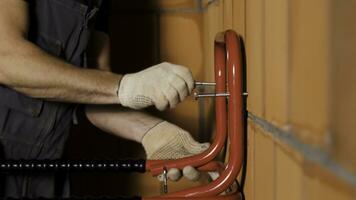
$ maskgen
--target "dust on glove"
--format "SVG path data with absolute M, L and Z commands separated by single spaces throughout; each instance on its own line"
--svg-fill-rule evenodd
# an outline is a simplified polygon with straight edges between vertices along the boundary
M 194 81 L 191 73 L 189 69 L 185 67 L 165 62 L 134 74 L 128 74 L 123 77 L 120 83 L 118 94 L 119 100 L 122 105 L 134 109 L 142 109 L 154 105 L 159 110 L 164 110 L 167 108 L 174 108 L 177 104 L 185 99 L 191 92 L 194 86 Z

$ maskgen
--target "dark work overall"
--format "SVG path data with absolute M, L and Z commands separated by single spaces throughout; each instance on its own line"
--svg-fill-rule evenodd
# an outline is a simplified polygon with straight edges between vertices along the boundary
M 0 159 L 60 159 L 71 126 L 73 113 L 75 105 L 62 103 L 48 102 L 43 100 L 30 98 L 6 87 L 0 85 Z M 29 40 L 34 43 L 49 54 L 58 57 L 79 67 L 85 66 L 86 58 L 86 49 L 95 15 L 101 2 L 99 0 L 95 5 L 90 8 L 73 0 L 27 0 L 30 7 L 30 17 Z M 12 197 L 16 198 L 25 197 L 35 198 L 40 197 L 45 197 L 49 198 L 53 197 L 58 189 L 53 174 L 23 174 L 21 175 L 9 175 L 4 177 L 0 186 L 6 197 Z M 57 195 L 68 195 L 70 190 L 67 183 Z

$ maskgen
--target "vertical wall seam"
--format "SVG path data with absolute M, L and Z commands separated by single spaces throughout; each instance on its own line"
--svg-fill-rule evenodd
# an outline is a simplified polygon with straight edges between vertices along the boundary
M 226 1 L 224 0 L 222 0 L 222 6 L 221 4 L 222 9 L 221 7 L 222 11 L 221 13 L 222 19 L 222 26 L 224 30 L 225 28 L 225 20 L 226 22 L 225 17 L 225 5 Z
M 292 33 L 291 29 L 292 29 L 291 23 L 292 19 L 291 6 L 289 1 L 287 1 L 287 26 L 286 24 L 287 32 L 287 61 L 286 78 L 287 78 L 286 82 L 287 86 L 286 91 L 286 110 L 287 108 L 286 113 L 287 114 L 286 119 L 286 124 L 287 130 L 290 129 L 292 121 L 291 118 L 292 110 L 292 69 L 291 71 L 292 63 Z M 305 188 L 305 184 L 303 184 L 303 180 L 305 176 L 302 176 L 301 179 L 302 179 L 300 188 L 303 190 L 298 192 L 303 194 L 300 195 L 304 197 L 302 198 L 305 199 L 309 198 L 309 196 L 307 192 L 305 192 L 307 188 Z
M 244 6 L 244 34 L 245 40 L 246 42 L 247 33 L 246 29 L 247 31 L 247 19 L 246 21 L 247 15 L 247 5 L 245 4 L 247 4 L 246 0 L 243 0 Z
M 253 131 L 253 145 L 252 143 L 253 154 L 252 167 L 250 164 L 252 171 L 252 200 L 255 200 L 255 195 L 256 197 L 255 190 L 256 177 L 255 175 L 256 167 L 255 163 L 256 153 L 256 148 L 255 150 L 256 144 L 256 134 L 254 129 Z M 247 2 L 248 1 L 244 0 L 244 37 L 246 37 L 242 40 L 245 42 L 245 47 L 247 47 L 247 37 L 248 39 L 247 30 L 247 6 L 248 8 Z M 248 66 L 248 61 L 246 58 L 246 66 Z M 249 76 L 246 76 L 246 80 L 247 78 Z M 245 81 L 248 83 L 248 80 Z M 246 89 L 248 88 L 246 85 Z M 247 70 L 246 73 L 247 75 Z M 248 90 L 247 92 L 249 92 Z
M 336 69 L 332 67 L 333 62 L 332 59 L 332 54 L 333 46 L 333 42 L 329 42 L 327 52 L 328 63 L 326 67 L 327 73 L 326 83 L 327 87 L 327 110 L 326 129 L 326 133 L 324 136 L 324 143 L 326 147 L 330 154 L 331 152 L 331 148 L 335 146 L 335 137 L 333 133 L 334 129 L 332 121 L 334 105 L 334 97 L 332 94 L 334 90 L 334 81 L 332 78 L 332 74 L 337 74 L 333 71 Z M 331 3 L 332 2 L 328 1 L 327 6 L 328 13 L 326 17 L 328 22 L 332 21 L 331 17 L 332 13 L 331 8 Z M 328 41 L 332 41 L 332 37 L 331 35 L 333 32 L 332 26 L 329 23 L 327 29 L 326 33 L 327 35 Z
M 292 45 L 291 38 L 291 32 L 292 34 L 291 27 L 291 10 L 290 3 L 291 2 L 287 1 L 287 25 L 287 52 L 288 50 L 287 57 L 287 71 L 287 82 L 286 80 L 287 86 L 287 117 L 286 122 L 287 126 L 290 126 L 291 122 L 291 97 L 292 93 L 291 91 L 292 85 L 291 87 L 292 81 L 291 67 L 292 63 L 291 60 L 292 50 L 291 43 Z
M 203 10 L 203 0 L 196 0 L 196 4 L 198 5 L 198 10 L 202 12 Z
M 262 78 L 262 116 L 265 117 L 266 115 L 266 88 L 267 90 L 266 83 L 266 75 L 265 77 L 266 71 L 265 59 L 266 53 L 265 55 L 266 49 L 265 50 L 266 44 L 265 45 L 266 40 L 266 36 L 265 25 L 266 14 L 265 9 L 266 11 L 265 1 L 262 1 L 262 12 L 261 16 L 262 16 L 261 22 L 262 22 L 261 28 L 262 36 L 261 35 L 262 42 L 261 46 L 262 52 L 262 62 L 261 60 L 262 75 L 261 80 Z
M 256 160 L 255 161 L 256 157 L 256 151 L 255 146 L 256 148 L 256 131 L 257 130 L 253 129 L 253 142 L 252 146 L 253 150 L 253 155 L 252 170 L 253 170 L 252 173 L 252 191 L 253 199 L 251 200 L 255 200 L 255 196 L 256 196 L 255 192 L 256 190 L 255 191 L 256 186 L 255 188 L 256 178 L 255 174 L 256 168 L 256 164 L 255 166 Z

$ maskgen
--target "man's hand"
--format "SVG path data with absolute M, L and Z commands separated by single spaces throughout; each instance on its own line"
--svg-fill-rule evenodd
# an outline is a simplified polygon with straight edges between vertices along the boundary
M 190 156 L 201 153 L 209 147 L 209 143 L 204 143 L 202 144 L 195 141 L 188 132 L 172 124 L 143 112 L 120 107 L 121 106 L 87 106 L 86 113 L 89 120 L 96 126 L 104 131 L 120 137 L 142 143 L 147 155 L 147 159 L 177 159 Z M 194 168 L 190 166 L 187 166 L 182 170 L 185 177 L 191 180 L 197 180 L 199 177 L 199 172 Z M 181 171 L 177 169 L 170 169 L 168 173 L 169 180 L 177 181 L 181 176 Z
M 182 129 L 168 122 L 165 121 L 160 123 L 148 131 L 144 136 L 142 140 L 142 143 L 146 152 L 148 159 L 177 159 L 186 157 L 198 154 L 203 152 L 209 147 L 209 143 L 199 143 L 195 141 L 189 133 Z M 199 173 L 194 167 L 188 166 L 183 169 L 183 175 L 190 180 L 197 180 L 199 177 Z M 177 181 L 181 176 L 181 172 L 176 169 L 170 169 L 168 173 L 169 180 Z
M 135 109 L 141 109 L 153 105 L 159 110 L 163 110 L 168 107 L 173 108 L 180 102 L 184 100 L 187 95 L 190 94 L 194 86 L 194 81 L 191 73 L 189 69 L 181 66 L 172 64 L 165 62 L 137 73 L 125 75 L 121 81 L 118 93 L 120 102 L 123 106 Z

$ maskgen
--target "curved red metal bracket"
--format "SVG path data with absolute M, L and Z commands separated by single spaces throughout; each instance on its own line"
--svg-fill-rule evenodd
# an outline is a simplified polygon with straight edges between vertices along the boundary
M 228 121 L 226 111 L 226 97 L 216 97 L 216 136 L 214 141 L 208 150 L 199 155 L 176 160 L 153 160 L 147 161 L 146 169 L 154 175 L 162 173 L 164 168 L 176 168 L 183 169 L 185 166 L 190 165 L 204 171 L 208 171 L 221 170 L 221 166 L 212 161 L 220 152 L 225 144 L 227 135 L 228 135 L 230 140 L 229 157 L 226 167 L 221 173 L 219 178 L 209 184 L 167 194 L 162 196 L 146 198 L 146 200 L 167 199 L 177 200 L 186 198 L 193 199 L 207 200 L 212 199 L 240 199 L 240 194 L 236 193 L 229 195 L 219 195 L 228 189 L 235 181 L 242 167 L 243 159 L 243 140 L 244 122 L 243 99 L 243 83 L 242 52 L 240 37 L 233 30 L 229 30 L 218 34 L 215 39 L 214 53 L 215 55 L 215 69 L 216 93 L 226 93 L 226 84 L 228 95 Z M 227 75 L 227 85 L 226 82 L 226 73 Z

